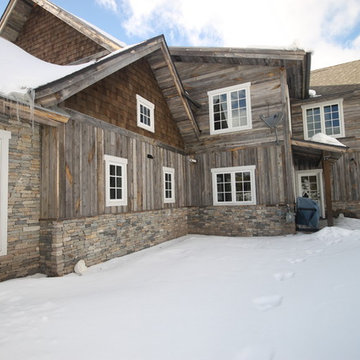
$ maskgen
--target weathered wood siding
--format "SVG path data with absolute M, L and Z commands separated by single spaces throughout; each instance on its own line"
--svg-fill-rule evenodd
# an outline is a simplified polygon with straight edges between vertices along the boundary
M 194 137 L 186 144 L 189 151 L 202 151 L 206 148 L 221 147 L 228 147 L 248 144 L 249 145 L 271 142 L 275 141 L 275 133 L 271 131 L 259 117 L 261 115 L 268 115 L 282 110 L 280 69 L 264 66 L 236 65 L 209 63 L 188 63 L 174 62 L 177 68 L 185 88 L 193 99 L 202 107 L 194 111 L 197 123 L 201 131 L 200 142 Z M 245 83 L 251 81 L 251 86 L 250 90 L 251 96 L 252 124 L 252 129 L 226 134 L 210 135 L 208 91 Z M 280 123 L 278 127 L 279 138 L 282 139 L 282 127 Z
M 42 134 L 42 186 L 41 217 L 45 219 L 52 218 L 69 218 L 140 211 L 182 207 L 186 205 L 187 186 L 186 181 L 186 156 L 142 136 L 131 136 L 115 126 L 106 124 L 103 128 L 87 122 L 70 120 L 67 124 L 62 127 L 52 129 L 44 128 Z M 105 207 L 105 177 L 104 154 L 126 158 L 128 162 L 128 206 Z M 162 170 L 163 166 L 175 168 L 175 203 L 167 204 L 163 203 L 163 187 Z M 152 155 L 153 159 L 148 158 L 148 154 Z
M 317 102 L 321 102 L 333 99 L 343 98 L 343 109 L 345 129 L 345 133 L 346 137 L 340 138 L 338 140 L 349 147 L 349 151 L 333 164 L 332 177 L 332 198 L 334 202 L 345 202 L 360 201 L 360 110 L 360 97 L 352 93 L 343 96 L 324 98 L 319 98 Z M 292 121 L 293 137 L 296 138 L 304 139 L 303 121 L 301 105 L 305 102 L 292 104 Z M 315 168 L 319 168 L 319 164 L 313 162 L 309 159 L 305 159 L 297 162 L 297 169 L 300 170 Z M 311 101 L 316 105 L 316 99 Z
M 31 11 L 28 19 L 25 23 L 15 42 L 15 44 L 31 54 L 43 60 L 48 62 L 62 65 L 67 64 L 97 53 L 105 49 L 94 42 L 39 6 L 35 6 Z
M 241 149 L 235 149 L 231 151 L 215 151 L 198 154 L 194 157 L 198 163 L 188 163 L 188 191 L 189 205 L 194 206 L 213 206 L 212 178 L 211 168 L 239 166 L 256 165 L 255 177 L 257 198 L 257 205 L 274 205 L 287 202 L 285 195 L 285 188 L 287 180 L 285 171 L 284 160 L 284 149 L 283 145 L 270 144 L 265 146 L 249 147 L 245 147 Z
M 182 149 L 184 148 L 183 140 L 162 93 L 153 74 L 149 65 L 144 58 L 134 63 L 102 80 L 88 88 L 71 97 L 65 101 L 65 106 L 96 118 L 100 119 L 117 126 Z M 155 105 L 155 132 L 153 133 L 137 126 L 137 112 L 136 93 L 151 102 Z
M 335 97 L 321 97 L 305 102 L 297 102 L 293 104 L 291 108 L 292 114 L 292 123 L 293 137 L 297 139 L 304 139 L 303 118 L 301 105 L 306 104 L 312 104 L 316 105 L 317 102 L 323 102 L 330 101 L 333 99 L 343 98 L 343 110 L 345 129 L 345 137 L 337 139 L 354 150 L 360 150 L 360 95 L 348 94 L 349 95 Z

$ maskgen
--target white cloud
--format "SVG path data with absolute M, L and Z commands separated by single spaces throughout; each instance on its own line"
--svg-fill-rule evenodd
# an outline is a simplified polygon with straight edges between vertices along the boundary
M 348 35 L 354 32 L 357 26 L 360 36 L 360 2 L 356 0 L 286 0 L 255 0 L 251 1 L 237 0 L 224 0 L 220 2 L 205 0 L 122 0 L 122 5 L 126 19 L 123 24 L 129 35 L 136 35 L 144 38 L 160 33 L 169 34 L 168 39 L 171 45 L 253 47 L 284 47 L 289 48 L 295 44 L 307 50 L 313 50 L 313 67 L 321 67 L 360 58 L 359 38 L 346 40 Z
M 117 12 L 118 9 L 116 0 L 95 0 L 97 4 L 101 6 L 114 12 Z

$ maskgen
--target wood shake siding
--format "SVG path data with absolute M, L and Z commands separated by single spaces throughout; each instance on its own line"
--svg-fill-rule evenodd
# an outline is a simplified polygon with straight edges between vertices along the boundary
M 14 44 L 17 45 L 29 53 L 45 61 L 61 65 L 67 64 L 104 50 L 103 48 L 91 40 L 37 5 L 31 12 L 29 18 L 24 25 Z
M 183 141 L 179 131 L 150 67 L 147 61 L 142 59 L 111 75 L 79 93 L 71 97 L 65 101 L 65 106 L 85 114 L 139 134 L 162 142 L 180 149 L 184 148 Z M 137 110 L 136 93 L 151 102 L 155 105 L 155 133 L 150 132 L 137 126 Z

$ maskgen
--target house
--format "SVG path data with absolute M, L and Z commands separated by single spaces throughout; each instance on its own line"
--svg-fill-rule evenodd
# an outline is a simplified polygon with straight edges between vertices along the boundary
M 46 0 L 11 0 L 0 21 L 0 44 L 14 60 L 26 62 L 26 73 L 5 71 L 10 81 L 0 83 L 0 202 L 1 206 L 0 281 L 41 271 L 53 277 L 69 273 L 80 258 L 91 265 L 138 250 L 190 233 L 248 236 L 289 234 L 296 230 L 292 214 L 296 192 L 296 171 L 311 158 L 316 166 L 323 164 L 327 168 L 347 151 L 346 147 L 310 141 L 301 137 L 294 139 L 294 134 L 302 133 L 296 121 L 296 106 L 308 102 L 310 67 L 310 54 L 302 50 L 235 49 L 229 48 L 169 48 L 162 35 L 134 45 L 128 46 Z M 325 193 L 331 207 L 331 174 L 326 170 Z
M 355 61 L 316 70 L 311 72 L 310 90 L 312 88 L 312 96 L 307 99 L 297 99 L 292 102 L 292 116 L 293 138 L 306 140 L 318 132 L 323 132 L 340 141 L 349 148 L 338 160 L 333 162 L 330 168 L 332 184 L 331 196 L 334 213 L 343 213 L 349 216 L 360 217 L 360 156 L 360 123 L 359 119 L 360 61 Z M 298 184 L 301 188 L 301 180 L 312 179 L 312 185 L 319 194 L 314 194 L 324 205 L 323 182 L 322 174 L 325 170 L 316 158 L 308 158 L 304 160 L 299 159 L 295 162 Z

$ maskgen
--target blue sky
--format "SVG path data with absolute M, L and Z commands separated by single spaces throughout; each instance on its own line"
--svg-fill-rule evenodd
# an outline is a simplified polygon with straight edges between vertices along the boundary
M 223 0 L 219 2 L 211 0 L 52 0 L 55 4 L 95 25 L 128 44 L 136 43 L 156 35 L 164 34 L 169 46 L 217 46 L 283 48 L 302 48 L 308 51 L 313 51 L 312 62 L 313 69 L 337 64 L 348 61 L 360 59 L 360 0 L 258 0 L 254 1 L 234 0 Z M 2 14 L 8 0 L 1 0 L 0 10 Z

